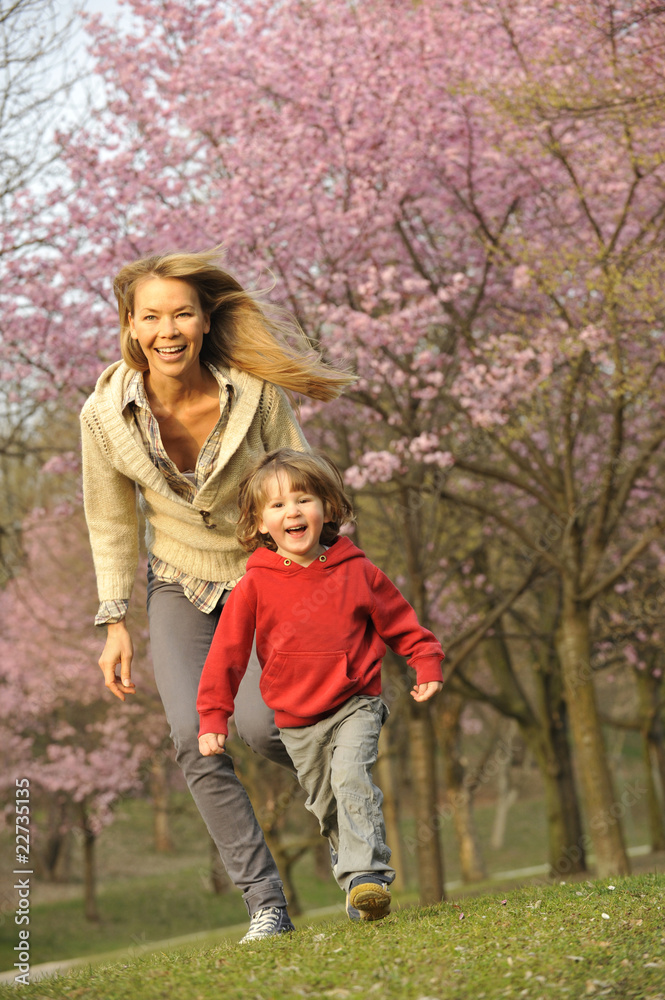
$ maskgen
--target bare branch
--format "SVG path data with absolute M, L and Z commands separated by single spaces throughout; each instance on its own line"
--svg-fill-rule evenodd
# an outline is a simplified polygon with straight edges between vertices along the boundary
M 581 601 L 590 602 L 612 586 L 616 581 L 622 577 L 627 569 L 652 542 L 661 537 L 665 528 L 665 518 L 649 529 L 642 536 L 623 557 L 615 568 L 598 582 L 595 586 L 589 587 L 579 595 Z
M 463 508 L 475 510 L 480 513 L 495 520 L 523 542 L 525 546 L 537 556 L 541 557 L 546 561 L 562 576 L 567 576 L 568 572 L 566 567 L 552 552 L 545 549 L 541 550 L 533 539 L 518 524 L 496 510 L 466 495 L 456 494 L 440 488 L 437 494 L 443 499 L 447 499 Z
M 0 9 L 0 158 L 3 164 L 0 179 L 0 200 L 33 182 L 45 167 L 55 163 L 58 156 L 52 141 L 55 129 L 69 109 L 66 101 L 77 73 L 71 61 L 67 59 L 67 44 L 73 33 L 76 18 L 74 14 L 63 20 L 61 6 L 54 0 L 15 0 Z
M 530 585 L 539 570 L 538 564 L 534 564 L 527 575 L 523 579 L 513 590 L 486 615 L 482 622 L 468 630 L 450 643 L 448 650 L 460 647 L 457 654 L 453 659 L 448 659 L 444 675 L 444 682 L 448 680 L 464 659 L 471 655 L 486 636 L 487 631 L 493 626 Z
M 484 478 L 493 479 L 507 484 L 512 485 L 531 496 L 552 513 L 558 517 L 561 513 L 556 504 L 537 490 L 525 479 L 513 474 L 501 467 L 495 467 L 455 457 L 455 467 L 467 471 Z

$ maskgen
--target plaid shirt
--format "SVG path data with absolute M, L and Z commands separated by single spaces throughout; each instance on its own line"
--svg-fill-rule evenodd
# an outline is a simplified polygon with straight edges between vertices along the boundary
M 162 474 L 171 489 L 186 500 L 192 502 L 196 494 L 202 487 L 213 469 L 219 453 L 224 430 L 227 424 L 234 386 L 213 364 L 205 363 L 220 386 L 220 418 L 203 445 L 198 457 L 195 470 L 190 473 L 180 472 L 164 448 L 157 420 L 152 412 L 146 392 L 142 372 L 137 371 L 130 380 L 123 401 L 123 411 L 128 407 L 150 459 Z M 187 597 L 195 607 L 207 614 L 213 610 L 225 590 L 231 589 L 232 583 L 203 581 L 188 575 L 149 553 L 149 565 L 156 578 L 162 581 L 180 583 Z M 95 621 L 96 625 L 115 623 L 125 618 L 129 600 L 108 600 L 101 602 Z

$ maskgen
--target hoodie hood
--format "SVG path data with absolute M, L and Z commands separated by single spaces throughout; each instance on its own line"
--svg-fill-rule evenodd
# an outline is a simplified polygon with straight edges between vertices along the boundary
M 366 558 L 364 553 L 346 536 L 338 536 L 334 543 L 320 556 L 308 566 L 304 567 L 290 559 L 264 547 L 260 547 L 252 553 L 247 564 L 247 571 L 254 569 L 270 569 L 289 575 L 305 572 L 325 572 L 326 568 L 330 569 L 350 560 Z

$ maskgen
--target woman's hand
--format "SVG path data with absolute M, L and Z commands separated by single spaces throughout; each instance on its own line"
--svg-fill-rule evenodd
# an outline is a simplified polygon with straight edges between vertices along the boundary
M 136 690 L 135 686 L 131 679 L 131 667 L 133 656 L 133 643 L 124 621 L 107 624 L 107 637 L 104 649 L 98 662 L 105 679 L 105 685 L 119 700 L 125 701 L 125 694 L 134 694 Z M 120 663 L 120 679 L 116 674 L 116 667 Z
M 201 754 L 205 756 L 221 754 L 225 752 L 225 748 L 226 734 L 221 734 L 210 733 L 199 736 L 199 749 Z

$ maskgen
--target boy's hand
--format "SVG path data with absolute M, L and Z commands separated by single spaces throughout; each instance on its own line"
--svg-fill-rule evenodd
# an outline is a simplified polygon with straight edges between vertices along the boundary
M 201 754 L 205 756 L 224 754 L 225 750 L 226 734 L 207 733 L 199 737 L 199 749 Z
M 428 700 L 443 689 L 443 683 L 439 681 L 435 681 L 414 685 L 414 686 L 410 693 L 416 702 L 423 702 Z

